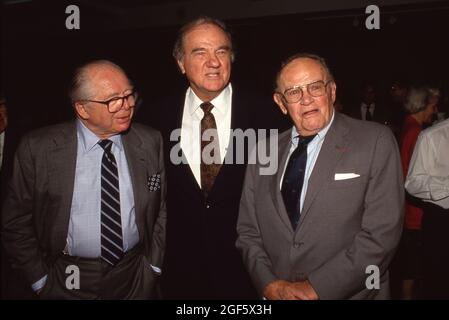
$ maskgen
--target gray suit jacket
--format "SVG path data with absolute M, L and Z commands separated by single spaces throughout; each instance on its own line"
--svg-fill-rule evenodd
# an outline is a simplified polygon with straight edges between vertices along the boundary
M 2 229 L 3 244 L 13 260 L 13 265 L 24 272 L 29 282 L 33 283 L 48 273 L 51 263 L 65 248 L 68 229 L 75 175 L 77 144 L 76 125 L 74 121 L 37 130 L 25 136 L 22 140 L 16 152 L 12 177 L 9 183 L 6 199 L 3 204 Z M 144 254 L 149 263 L 155 266 L 162 266 L 165 243 L 166 210 L 165 205 L 166 180 L 164 167 L 162 139 L 159 131 L 134 123 L 129 130 L 122 135 L 124 148 L 129 167 L 133 187 L 135 207 L 136 221 L 141 243 L 144 248 Z M 161 174 L 161 190 L 151 192 L 147 186 L 147 178 L 154 174 Z
M 276 175 L 259 175 L 260 164 L 248 165 L 240 207 L 237 229 L 239 236 L 236 244 L 242 253 L 245 264 L 260 295 L 268 283 L 280 279 L 291 281 L 309 280 L 320 299 L 364 299 L 389 297 L 388 268 L 402 231 L 404 194 L 400 158 L 394 137 L 388 128 L 375 123 L 362 122 L 337 113 L 324 141 L 308 183 L 308 187 L 297 232 L 293 230 L 280 193 L 280 181 L 291 143 L 291 130 L 279 135 L 279 168 Z M 365 283 L 368 276 L 365 269 L 370 265 L 378 266 L 380 271 L 380 289 L 367 290 Z M 335 173 L 357 173 L 360 177 L 344 180 L 335 180 Z

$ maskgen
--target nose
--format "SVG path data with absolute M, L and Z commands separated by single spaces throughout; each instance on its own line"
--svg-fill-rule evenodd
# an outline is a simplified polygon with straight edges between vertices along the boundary
M 128 101 L 133 100 L 129 97 L 125 99 L 123 99 L 123 103 L 121 109 L 124 108 L 122 109 L 128 110 L 134 107 L 135 105 L 135 100 L 132 104 Z
M 310 95 L 307 91 L 308 90 L 304 90 L 300 102 L 303 105 L 308 105 L 313 102 L 314 97 Z
M 216 68 L 220 66 L 220 61 L 215 53 L 213 53 L 208 56 L 209 58 L 207 62 L 207 66 L 210 67 Z

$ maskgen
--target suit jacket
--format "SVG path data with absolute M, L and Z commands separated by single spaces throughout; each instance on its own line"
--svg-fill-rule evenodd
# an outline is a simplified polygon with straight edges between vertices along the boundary
M 208 197 L 206 200 L 188 164 L 173 165 L 170 160 L 170 150 L 180 141 L 170 141 L 170 133 L 181 126 L 185 95 L 174 95 L 174 96 L 159 103 L 153 112 L 144 116 L 145 120 L 163 132 L 166 149 L 165 155 L 168 181 L 167 204 L 168 217 L 167 228 L 167 249 L 162 278 L 162 291 L 165 298 L 172 299 L 249 299 L 257 297 L 235 245 L 237 216 L 246 164 L 223 164 Z M 231 129 L 244 129 L 253 127 L 253 122 L 257 116 L 252 107 L 263 108 L 253 96 L 241 94 L 234 86 L 232 101 Z M 158 117 L 158 111 L 162 111 Z
M 383 104 L 378 102 L 375 102 L 375 107 L 372 119 L 372 121 L 382 124 L 389 125 L 391 125 L 391 113 L 389 109 Z M 347 114 L 352 117 L 356 119 L 363 119 L 362 114 L 361 106 L 361 102 L 357 103 L 353 108 L 348 110 Z
M 65 123 L 40 129 L 30 133 L 23 138 L 16 152 L 12 177 L 9 184 L 6 198 L 3 204 L 2 231 L 4 245 L 13 260 L 14 266 L 22 270 L 31 284 L 47 274 L 54 260 L 65 248 L 68 230 L 75 174 L 77 146 L 76 122 Z M 134 196 L 136 220 L 140 241 L 144 248 L 143 254 L 150 264 L 161 267 L 164 255 L 166 214 L 165 201 L 165 173 L 163 159 L 163 148 L 160 133 L 152 129 L 134 123 L 127 132 L 121 135 L 132 181 Z M 161 174 L 161 190 L 151 193 L 147 186 L 147 177 L 157 173 Z
M 267 285 L 274 280 L 301 281 L 308 279 L 321 299 L 348 299 L 389 298 L 388 267 L 400 238 L 402 228 L 404 195 L 400 160 L 397 145 L 390 130 L 375 123 L 359 121 L 337 113 L 328 131 L 310 177 L 298 228 L 294 232 L 285 208 L 279 186 L 291 143 L 291 130 L 279 135 L 279 169 L 276 175 L 259 175 L 260 164 L 248 165 L 239 213 L 237 246 L 242 252 L 246 266 L 260 294 Z M 380 275 L 380 290 L 368 290 L 364 284 L 371 272 L 366 273 L 369 265 L 379 266 Z M 361 176 L 352 179 L 335 180 L 335 173 L 354 173 Z
M 7 182 L 11 176 L 12 170 L 12 165 L 14 153 L 18 143 L 18 138 L 19 138 L 18 134 L 14 128 L 8 126 L 5 132 L 5 137 L 3 149 L 3 154 L 2 165 L 0 171 L 0 190 L 2 197 L 4 196 L 6 189 Z

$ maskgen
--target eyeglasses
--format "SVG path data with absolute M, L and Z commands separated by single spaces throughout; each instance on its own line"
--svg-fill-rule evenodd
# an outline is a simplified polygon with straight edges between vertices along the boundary
M 136 91 L 132 91 L 132 92 L 122 97 L 115 97 L 105 101 L 89 100 L 90 99 L 81 100 L 81 102 L 93 102 L 102 104 L 107 105 L 108 110 L 110 113 L 114 113 L 119 111 L 123 106 L 125 99 L 130 107 L 134 107 L 137 100 L 138 99 L 138 95 Z
M 286 90 L 285 90 L 283 94 L 279 92 L 277 93 L 281 94 L 287 103 L 297 103 L 302 99 L 303 95 L 303 90 L 302 88 L 306 87 L 308 93 L 313 97 L 319 97 L 325 95 L 327 85 L 333 80 L 328 80 L 326 83 L 321 80 L 301 86 L 295 86 Z

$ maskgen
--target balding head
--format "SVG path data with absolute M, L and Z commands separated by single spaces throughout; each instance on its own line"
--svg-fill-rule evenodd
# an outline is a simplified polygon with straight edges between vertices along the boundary
M 92 98 L 95 94 L 93 91 L 91 80 L 92 80 L 92 75 L 100 70 L 109 69 L 117 70 L 125 76 L 130 81 L 125 72 L 121 67 L 114 63 L 108 60 L 96 60 L 85 64 L 77 68 L 74 73 L 71 82 L 69 89 L 69 95 L 72 105 L 77 101 L 88 99 Z
M 282 72 L 287 66 L 293 62 L 298 59 L 310 59 L 315 61 L 320 64 L 321 67 L 326 74 L 326 76 L 329 80 L 333 80 L 333 76 L 331 72 L 326 63 L 325 59 L 317 55 L 309 53 L 298 53 L 289 57 L 284 61 L 282 62 L 281 67 L 276 76 L 275 82 L 276 92 L 279 86 L 279 82 L 280 76 Z

